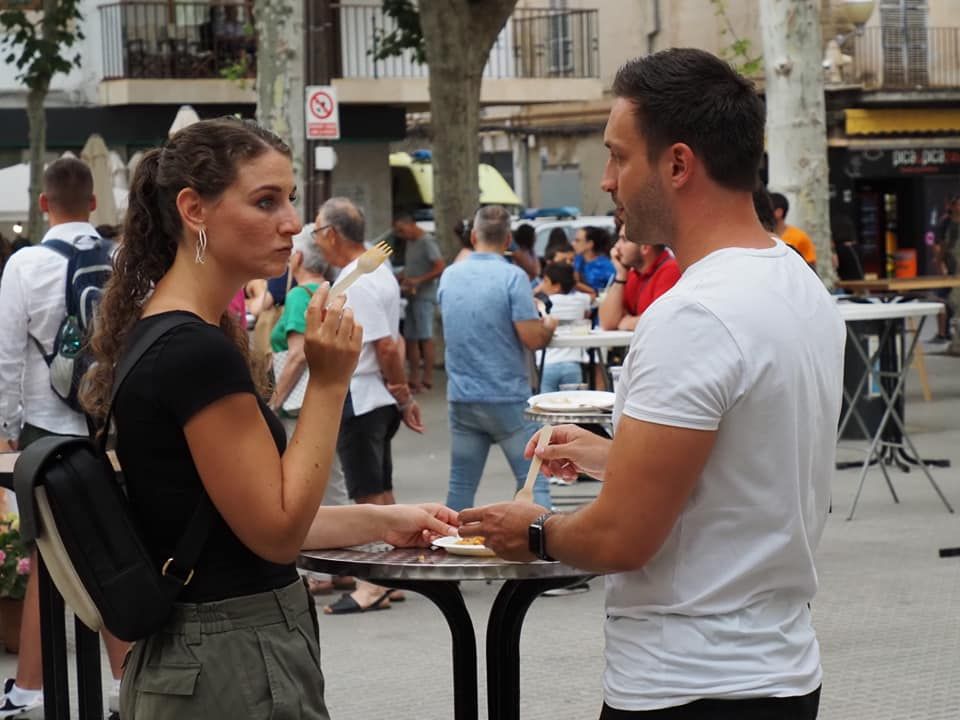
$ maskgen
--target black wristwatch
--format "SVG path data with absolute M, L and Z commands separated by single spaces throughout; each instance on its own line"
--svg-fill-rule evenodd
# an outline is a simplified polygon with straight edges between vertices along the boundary
M 545 527 L 545 523 L 548 518 L 557 513 L 551 512 L 547 512 L 538 516 L 534 522 L 530 524 L 528 531 L 528 542 L 529 550 L 538 558 L 545 561 L 553 562 L 555 559 L 546 553 Z
M 614 277 L 613 281 L 611 281 L 615 284 L 626 284 L 627 280 L 625 279 L 621 280 Z

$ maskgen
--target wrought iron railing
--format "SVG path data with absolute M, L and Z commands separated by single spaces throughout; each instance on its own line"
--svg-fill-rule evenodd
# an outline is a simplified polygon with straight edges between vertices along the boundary
M 99 6 L 102 36 L 104 79 L 127 78 L 147 78 L 154 79 L 179 78 L 253 77 L 255 73 L 257 41 L 253 26 L 252 3 L 175 2 L 124 2 Z
M 491 51 L 484 72 L 484 78 L 599 78 L 598 10 L 566 10 L 522 8 L 513 13 L 500 33 Z M 376 59 L 380 36 L 396 28 L 395 21 L 384 12 L 380 4 L 354 5 L 334 5 L 339 35 L 339 76 L 349 78 L 394 78 L 427 77 L 428 67 L 416 62 L 412 51 L 384 59 Z
M 856 37 L 852 53 L 853 58 L 851 79 L 869 89 L 888 89 L 893 90 L 916 89 L 960 88 L 960 27 L 908 27 L 904 28 L 878 27 L 866 29 L 863 34 Z
M 165 0 L 133 0 L 99 6 L 102 35 L 104 78 L 192 78 L 251 77 L 255 75 L 257 44 L 251 2 L 169 2 Z M 516 9 L 498 36 L 483 74 L 488 78 L 599 78 L 598 11 L 590 10 L 524 9 Z M 332 48 L 334 76 L 352 78 L 408 78 L 427 77 L 428 67 L 415 61 L 412 52 L 380 60 L 375 58 L 380 38 L 394 27 L 394 20 L 384 13 L 381 4 L 349 5 L 332 4 L 332 18 L 336 48 Z

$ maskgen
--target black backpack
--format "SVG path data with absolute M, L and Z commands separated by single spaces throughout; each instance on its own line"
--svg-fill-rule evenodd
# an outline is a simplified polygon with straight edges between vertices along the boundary
M 66 314 L 57 331 L 52 351 L 48 354 L 38 340 L 31 336 L 49 368 L 50 385 L 56 395 L 75 411 L 84 412 L 77 397 L 82 379 L 92 364 L 92 359 L 88 344 L 93 332 L 97 307 L 102 296 L 103 289 L 112 272 L 112 244 L 98 237 L 90 237 L 92 247 L 80 249 L 76 246 L 75 241 L 88 236 L 78 236 L 73 243 L 53 239 L 44 241 L 40 246 L 53 250 L 67 259 L 66 286 L 65 292 Z
M 20 455 L 14 467 L 14 481 L 21 518 L 21 533 L 26 542 L 36 541 L 53 582 L 73 611 L 94 632 L 105 627 L 121 640 L 132 641 L 148 636 L 164 624 L 180 591 L 189 583 L 214 518 L 214 508 L 205 491 L 172 556 L 158 568 L 145 547 L 121 481 L 106 452 L 106 438 L 119 389 L 131 370 L 157 340 L 176 326 L 201 321 L 176 314 L 159 319 L 121 359 L 117 366 L 110 407 L 100 442 L 85 437 L 53 436 L 34 441 Z

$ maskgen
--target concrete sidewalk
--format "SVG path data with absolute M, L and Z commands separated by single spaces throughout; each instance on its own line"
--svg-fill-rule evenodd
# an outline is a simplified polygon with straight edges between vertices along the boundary
M 859 477 L 857 470 L 837 471 L 834 483 L 834 509 L 818 553 L 821 589 L 812 606 L 823 652 L 824 682 L 820 717 L 829 720 L 955 719 L 960 714 L 960 558 L 939 559 L 936 551 L 943 546 L 960 546 L 960 519 L 948 513 L 917 468 L 907 474 L 894 469 L 890 473 L 902 502 L 894 504 L 878 469 L 871 470 L 853 522 L 844 521 Z M 453 717 L 449 634 L 440 613 L 427 601 L 408 592 L 408 600 L 385 611 L 349 616 L 319 616 L 328 700 L 333 720 L 433 720 Z M 594 579 L 590 593 L 537 600 L 528 614 L 522 641 L 522 715 L 525 719 L 596 718 L 601 704 L 603 581 Z M 396 489 L 401 502 L 443 500 L 446 492 L 449 438 L 442 384 L 420 397 L 429 431 L 420 437 L 403 428 L 395 441 Z M 908 383 L 907 422 L 922 455 L 960 460 L 960 358 L 927 355 L 934 401 L 924 403 L 913 372 Z M 483 648 L 486 616 L 499 585 L 468 581 L 462 588 L 474 620 L 480 652 L 481 718 L 486 716 Z M 482 503 L 509 499 L 514 488 L 500 451 L 492 450 L 477 500 Z M 950 501 L 960 508 L 958 468 L 931 469 Z M 7 677 L 14 671 L 15 658 L 0 657 L 0 672 Z M 843 444 L 841 459 L 862 458 L 862 452 Z M 560 492 L 596 492 L 599 486 L 593 482 Z

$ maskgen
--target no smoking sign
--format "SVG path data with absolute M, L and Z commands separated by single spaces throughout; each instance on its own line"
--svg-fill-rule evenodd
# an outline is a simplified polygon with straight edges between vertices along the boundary
M 340 139 L 339 111 L 335 88 L 331 86 L 311 86 L 306 88 L 306 139 Z

